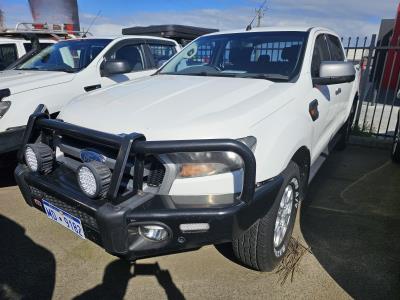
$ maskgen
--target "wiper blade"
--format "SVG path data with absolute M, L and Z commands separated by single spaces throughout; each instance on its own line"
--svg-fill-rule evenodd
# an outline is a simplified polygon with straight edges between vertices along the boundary
M 16 70 L 39 70 L 39 68 L 35 67 L 31 67 L 33 68 L 16 68 Z
M 50 69 L 45 71 L 49 71 L 62 72 L 70 73 L 74 73 L 78 70 L 74 69 L 60 68 L 56 69 Z
M 278 74 L 265 74 L 261 73 L 259 74 L 242 74 L 238 77 L 249 78 L 262 79 L 274 81 L 287 81 L 289 80 L 289 76 Z
M 74 73 L 78 70 L 74 69 L 61 68 L 51 69 L 46 69 L 35 67 L 31 67 L 33 68 L 16 68 L 16 70 L 31 70 L 46 71 L 63 72 L 70 73 Z
M 185 73 L 186 72 L 178 73 L 173 73 L 170 72 L 166 73 L 160 73 L 162 76 L 163 74 L 170 75 L 178 75 L 197 76 L 201 76 L 218 77 L 237 77 L 237 74 L 229 73 L 211 72 L 203 72 Z

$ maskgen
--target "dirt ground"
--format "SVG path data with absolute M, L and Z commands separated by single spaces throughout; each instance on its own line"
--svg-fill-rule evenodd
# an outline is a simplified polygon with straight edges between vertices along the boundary
M 10 174 L 13 166 L 0 170 L 0 299 L 211 299 L 259 299 L 304 298 L 311 299 L 387 298 L 400 299 L 400 167 L 389 162 L 389 151 L 351 146 L 346 151 L 334 153 L 326 162 L 311 185 L 309 193 L 299 213 L 294 235 L 306 246 L 311 246 L 312 254 L 307 252 L 302 259 L 293 280 L 281 285 L 277 274 L 256 272 L 245 268 L 231 261 L 227 246 L 219 251 L 213 246 L 205 247 L 197 251 L 137 261 L 132 265 L 105 253 L 102 249 L 88 241 L 79 239 L 59 225 L 52 222 L 44 215 L 26 205 Z

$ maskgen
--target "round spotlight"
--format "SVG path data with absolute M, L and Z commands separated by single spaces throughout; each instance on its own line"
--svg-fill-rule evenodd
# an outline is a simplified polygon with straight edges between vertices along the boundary
M 29 169 L 33 172 L 38 172 L 44 174 L 49 174 L 53 169 L 54 157 L 54 153 L 52 149 L 47 145 L 42 143 L 36 144 L 30 144 L 26 145 L 24 152 L 25 162 Z
M 107 193 L 110 185 L 111 179 L 112 174 L 110 170 L 105 164 L 96 161 L 92 161 L 87 163 L 82 164 L 78 169 L 77 174 L 77 179 L 80 187 L 84 194 L 91 198 L 103 198 Z
M 167 230 L 163 227 L 158 225 L 143 225 L 139 227 L 139 233 L 146 238 L 155 241 L 159 241 L 157 242 L 163 241 L 167 239 L 169 235 Z

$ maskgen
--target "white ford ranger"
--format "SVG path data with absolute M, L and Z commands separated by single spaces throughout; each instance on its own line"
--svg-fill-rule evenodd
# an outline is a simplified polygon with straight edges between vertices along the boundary
M 236 256 L 243 264 L 260 271 L 272 270 L 284 256 L 292 231 L 299 203 L 303 198 L 308 184 L 320 162 L 337 140 L 344 147 L 357 102 L 359 73 L 353 65 L 347 62 L 338 36 L 332 31 L 321 28 L 258 28 L 253 30 L 216 33 L 198 38 L 176 55 L 153 76 L 103 89 L 74 100 L 63 109 L 57 120 L 50 119 L 44 106 L 39 106 L 30 118 L 15 175 L 26 202 L 81 237 L 95 242 L 112 254 L 129 260 L 198 248 L 205 245 L 231 242 Z
M 32 56 L 23 59 L 11 69 L 0 72 L 0 154 L 12 151 L 20 148 L 27 119 L 34 109 L 41 103 L 45 104 L 49 113 L 54 117 L 67 102 L 79 95 L 103 87 L 129 80 L 150 75 L 164 62 L 180 50 L 180 46 L 173 40 L 161 38 L 141 36 L 124 36 L 115 38 L 90 38 L 66 40 L 53 45 Z

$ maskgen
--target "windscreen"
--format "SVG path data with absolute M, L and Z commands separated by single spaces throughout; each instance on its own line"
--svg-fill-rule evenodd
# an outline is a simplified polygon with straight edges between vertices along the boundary
M 257 78 L 263 78 L 275 81 L 287 81 L 296 76 L 302 64 L 304 53 L 303 49 L 305 45 L 308 34 L 307 32 L 298 32 L 283 31 L 279 32 L 251 32 L 231 34 L 212 35 L 199 38 L 187 46 L 178 55 L 162 68 L 159 74 L 187 75 L 200 76 L 215 76 Z
M 93 59 L 112 41 L 108 39 L 89 39 L 83 40 L 76 40 L 62 41 L 44 49 L 26 61 L 16 66 L 15 69 L 22 70 L 57 71 L 68 72 L 77 72 L 88 66 Z

